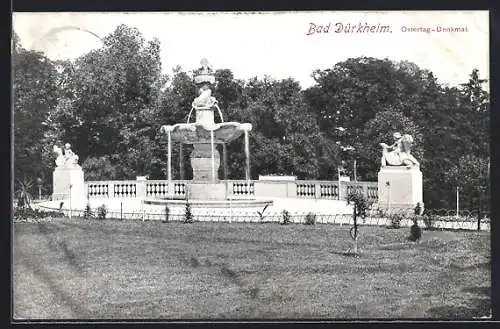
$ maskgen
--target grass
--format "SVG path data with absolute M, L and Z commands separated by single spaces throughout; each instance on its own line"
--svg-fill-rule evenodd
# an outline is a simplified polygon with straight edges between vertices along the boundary
M 490 232 L 424 232 L 423 240 L 417 244 L 404 241 L 409 229 L 388 229 L 380 227 L 360 227 L 360 257 L 349 257 L 345 254 L 352 245 L 348 226 L 322 225 L 227 223 L 203 223 L 185 224 L 178 222 L 58 219 L 52 222 L 14 224 L 13 294 L 15 319 L 285 319 L 418 318 L 467 319 L 490 314 Z

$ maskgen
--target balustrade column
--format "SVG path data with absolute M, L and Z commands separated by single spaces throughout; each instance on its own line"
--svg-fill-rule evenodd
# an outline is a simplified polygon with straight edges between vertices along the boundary
M 183 147 L 183 143 L 180 143 L 179 150 L 179 163 L 180 179 L 182 180 L 186 179 L 184 177 L 184 162 Z
M 211 144 L 212 170 L 212 181 L 214 184 L 216 180 L 215 163 L 215 155 L 214 134 L 214 128 L 213 126 L 210 132 L 211 134 Z
M 322 198 L 321 195 L 321 184 L 319 183 L 315 183 L 315 192 L 314 197 L 315 199 L 319 199 Z
M 107 196 L 109 198 L 113 198 L 115 197 L 114 192 L 114 190 L 115 182 L 109 182 L 107 185 L 107 190 L 108 188 L 107 193 L 108 191 Z
M 140 181 L 140 180 L 135 182 L 136 190 L 136 197 L 145 197 L 146 195 L 146 189 L 147 181 Z
M 368 185 L 366 183 L 362 183 L 363 193 L 364 197 L 368 200 L 369 198 Z
M 171 140 L 171 131 L 169 128 L 168 133 L 168 171 L 167 175 L 168 183 L 168 196 L 171 197 L 172 195 L 172 186 L 171 167 L 171 149 L 172 145 Z
M 340 179 L 339 178 L 338 185 L 338 200 L 342 200 L 342 183 Z
M 223 162 L 224 176 L 224 180 L 227 180 L 228 178 L 227 158 L 227 148 L 225 143 L 222 144 L 223 154 Z
M 246 179 L 248 184 L 249 184 L 250 178 L 250 158 L 249 141 L 249 137 L 248 130 L 245 130 L 244 135 L 245 133 L 245 145 L 246 163 Z

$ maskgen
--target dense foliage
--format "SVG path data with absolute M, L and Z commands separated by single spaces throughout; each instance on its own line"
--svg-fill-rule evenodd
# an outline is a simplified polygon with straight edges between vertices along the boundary
M 389 142 L 394 131 L 412 134 L 415 140 L 412 151 L 421 164 L 424 180 L 424 202 L 426 207 L 454 208 L 456 186 L 460 187 L 462 208 L 477 208 L 478 202 L 487 208 L 489 204 L 489 97 L 477 70 L 472 71 L 469 80 L 456 87 L 441 86 L 432 73 L 408 62 L 396 62 L 386 59 L 359 57 L 335 64 L 332 68 L 312 72 L 316 84 L 304 91 L 294 79 L 276 80 L 271 78 L 240 80 L 235 78 L 230 69 L 216 70 L 217 84 L 214 91 L 226 121 L 250 122 L 254 127 L 250 135 L 251 151 L 251 176 L 256 179 L 259 174 L 295 175 L 300 179 L 337 179 L 337 168 L 344 159 L 347 172 L 353 178 L 353 164 L 356 159 L 358 180 L 376 180 L 380 162 L 379 142 Z M 167 77 L 162 72 L 159 40 L 147 41 L 137 29 L 122 25 L 105 38 L 101 48 L 93 50 L 74 61 L 51 61 L 42 54 L 24 49 L 14 34 L 12 46 L 14 73 L 14 135 L 15 175 L 18 180 L 42 178 L 44 194 L 50 192 L 54 156 L 51 152 L 53 145 L 69 142 L 80 157 L 86 180 L 133 179 L 138 175 L 149 175 L 149 179 L 164 179 L 166 175 L 166 140 L 158 134 L 160 125 L 186 121 L 192 101 L 197 93 L 191 74 L 178 67 Z M 244 178 L 243 138 L 228 145 L 229 178 Z M 188 157 L 191 148 L 185 146 L 182 160 L 177 145 L 173 150 L 173 164 L 183 161 L 187 179 L 191 178 Z M 180 178 L 179 167 L 174 165 L 174 178 Z

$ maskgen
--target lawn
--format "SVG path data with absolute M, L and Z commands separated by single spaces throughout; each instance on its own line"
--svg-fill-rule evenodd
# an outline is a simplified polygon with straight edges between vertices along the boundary
M 424 231 L 424 239 L 418 244 L 404 241 L 410 230 L 360 226 L 360 258 L 351 257 L 344 254 L 352 245 L 347 226 L 321 224 L 310 226 L 297 224 L 281 225 L 274 223 L 206 223 L 183 224 L 179 222 L 57 219 L 51 222 L 14 224 L 13 277 L 13 315 L 15 319 L 283 319 L 424 318 L 468 319 L 490 314 L 490 287 L 491 283 L 490 232 L 464 232 Z

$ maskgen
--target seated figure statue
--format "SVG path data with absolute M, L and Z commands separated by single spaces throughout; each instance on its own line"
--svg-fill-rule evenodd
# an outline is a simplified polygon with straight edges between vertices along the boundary
M 192 106 L 195 109 L 210 109 L 218 102 L 212 95 L 211 87 L 215 82 L 215 78 L 213 70 L 209 65 L 207 60 L 205 58 L 201 60 L 201 68 L 195 71 L 195 83 L 202 86 L 199 90 L 199 96 L 193 101 Z
M 73 166 L 78 164 L 78 161 L 79 157 L 71 150 L 71 146 L 68 142 L 67 144 L 66 142 L 64 151 L 65 163 L 68 166 Z
M 217 102 L 218 101 L 214 98 L 216 97 L 211 96 L 211 91 L 210 87 L 206 84 L 205 84 L 200 88 L 199 95 L 192 103 L 193 108 L 198 109 L 209 109 L 213 107 Z
M 64 165 L 66 161 L 65 157 L 64 157 L 62 149 L 56 145 L 54 145 L 53 150 L 57 157 L 55 161 L 57 167 L 60 167 Z
M 382 147 L 382 154 L 381 163 L 382 167 L 391 166 L 405 166 L 409 169 L 413 167 L 419 167 L 419 162 L 410 154 L 411 150 L 411 146 L 413 142 L 413 136 L 406 134 L 402 135 L 398 132 L 393 134 L 395 141 L 392 145 L 388 145 L 384 143 L 379 143 Z

